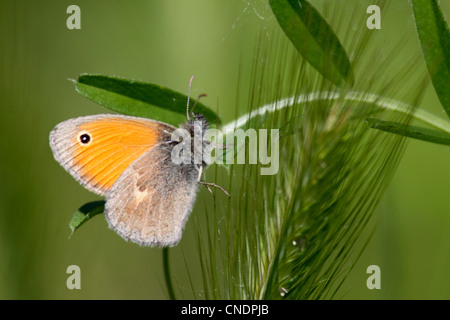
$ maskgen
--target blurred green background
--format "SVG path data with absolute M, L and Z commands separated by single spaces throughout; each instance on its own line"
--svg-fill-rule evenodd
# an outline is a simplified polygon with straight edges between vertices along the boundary
M 208 93 L 203 103 L 218 109 L 225 123 L 234 118 L 238 80 L 244 87 L 249 79 L 257 34 L 267 29 L 267 40 L 275 23 L 265 0 L 162 0 L 140 1 L 109 0 L 87 1 L 40 1 L 0 0 L 0 163 L 0 299 L 166 299 L 161 258 L 162 249 L 141 247 L 124 241 L 108 228 L 104 217 L 97 216 L 70 237 L 69 222 L 74 211 L 82 204 L 100 198 L 81 187 L 53 158 L 48 143 L 48 134 L 57 123 L 74 117 L 107 111 L 76 93 L 72 82 L 80 73 L 99 73 L 152 82 L 186 93 L 189 76 L 195 75 L 192 94 Z M 373 219 L 376 232 L 337 298 L 347 299 L 450 299 L 450 148 L 418 141 L 410 141 L 399 167 Z M 408 0 L 397 0 L 390 4 L 388 12 L 382 12 L 382 29 L 374 32 L 383 39 L 386 49 L 405 39 L 410 53 L 421 52 Z M 366 267 L 373 264 L 381 267 L 381 290 L 369 290 L 366 286 Z M 420 107 L 442 117 L 446 117 L 430 85 Z M 70 290 L 66 288 L 67 267 L 73 264 L 81 267 L 81 290 Z M 67 30 L 67 6 L 75 4 L 81 8 L 81 30 Z M 190 219 L 182 242 L 189 245 L 194 239 L 192 219 Z M 444 15 L 450 16 L 450 1 L 440 1 Z M 346 0 L 341 6 L 351 9 L 357 0 Z M 211 195 L 205 190 L 201 190 L 198 203 Z M 344 14 L 338 22 L 344 26 L 351 17 Z M 245 105 L 246 93 L 240 93 L 241 105 Z M 422 61 L 415 68 L 425 68 Z M 311 1 L 319 5 L 324 1 Z M 198 205 L 193 215 L 201 209 Z

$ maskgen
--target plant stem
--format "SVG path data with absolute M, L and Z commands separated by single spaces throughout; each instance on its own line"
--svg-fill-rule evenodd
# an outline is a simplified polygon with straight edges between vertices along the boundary
M 176 300 L 175 294 L 172 283 L 171 279 L 169 261 L 169 248 L 165 247 L 164 249 L 163 247 L 163 267 L 166 285 L 168 290 L 169 298 L 172 300 Z

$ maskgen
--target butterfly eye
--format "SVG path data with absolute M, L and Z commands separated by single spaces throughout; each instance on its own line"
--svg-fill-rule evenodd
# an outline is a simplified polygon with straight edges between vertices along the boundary
M 87 145 L 91 140 L 91 136 L 87 133 L 83 133 L 79 136 L 79 140 L 81 144 Z

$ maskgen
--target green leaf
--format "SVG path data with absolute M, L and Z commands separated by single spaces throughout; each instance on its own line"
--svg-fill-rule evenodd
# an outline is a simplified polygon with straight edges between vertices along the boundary
M 269 0 L 269 3 L 278 22 L 286 35 L 301 55 L 319 72 L 327 79 L 336 85 L 341 86 L 347 83 L 353 86 L 354 78 L 350 61 L 344 49 L 336 35 L 328 24 L 315 8 L 305 0 Z
M 177 126 L 186 121 L 186 110 L 187 96 L 178 92 L 157 85 L 131 80 L 101 75 L 82 74 L 76 82 L 76 90 L 81 94 L 91 100 L 111 110 L 127 115 L 142 117 L 148 118 L 164 122 Z M 195 112 L 203 114 L 211 124 L 219 124 L 220 120 L 214 112 L 203 104 L 199 102 L 195 108 Z
M 87 203 L 82 206 L 74 213 L 72 218 L 69 224 L 72 234 L 82 225 L 93 217 L 104 212 L 104 207 L 105 201 L 95 201 Z
M 388 121 L 377 119 L 369 118 L 365 121 L 367 121 L 369 127 L 380 130 L 416 139 L 435 143 L 439 144 L 450 145 L 450 134 L 438 131 L 416 126 L 407 126 L 404 124 Z
M 447 24 L 436 0 L 412 0 L 415 21 L 422 49 L 423 55 L 437 95 L 447 114 L 450 118 L 450 35 L 449 28 Z

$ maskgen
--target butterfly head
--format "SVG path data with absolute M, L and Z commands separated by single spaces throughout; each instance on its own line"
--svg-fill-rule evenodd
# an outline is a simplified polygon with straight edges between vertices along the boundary
M 201 134 L 201 138 L 203 138 L 209 127 L 209 123 L 205 117 L 201 114 L 192 114 L 193 118 L 189 119 L 187 122 L 187 129 L 191 134 L 192 137 L 196 137 L 194 136 L 197 135 Z

